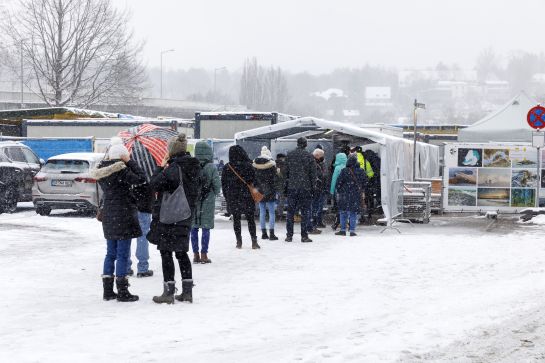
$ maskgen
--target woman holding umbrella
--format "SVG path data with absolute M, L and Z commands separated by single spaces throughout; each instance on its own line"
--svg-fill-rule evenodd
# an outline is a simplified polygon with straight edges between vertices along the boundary
M 161 254 L 164 285 L 163 295 L 153 297 L 153 302 L 173 304 L 174 300 L 192 302 L 192 289 L 193 285 L 192 274 L 192 265 L 187 253 L 189 249 L 189 238 L 200 186 L 199 181 L 200 168 L 199 161 L 187 152 L 187 142 L 185 134 L 182 133 L 170 139 L 167 146 L 168 154 L 152 176 L 150 184 L 153 191 L 158 193 L 153 209 L 151 227 L 150 231 L 147 236 L 150 242 L 156 245 Z M 191 210 L 191 216 L 184 220 L 169 224 L 161 222 L 161 211 L 164 192 L 172 193 L 182 184 L 188 204 Z M 175 270 L 173 258 L 173 252 L 179 262 L 182 280 L 182 294 L 174 296 L 176 290 L 174 278 Z

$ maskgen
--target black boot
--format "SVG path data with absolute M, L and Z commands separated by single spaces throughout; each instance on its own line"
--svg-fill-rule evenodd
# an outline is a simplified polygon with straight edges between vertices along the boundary
M 302 235 L 301 239 L 301 243 L 302 242 L 306 243 L 313 242 L 312 239 L 309 238 L 308 235 Z
M 164 290 L 162 295 L 153 297 L 153 301 L 156 303 L 162 303 L 173 304 L 174 302 L 175 286 L 175 282 L 173 281 L 163 282 L 164 286 Z
M 132 295 L 129 291 L 128 289 L 129 285 L 128 279 L 125 277 L 117 277 L 116 280 L 116 284 L 118 292 L 117 301 L 124 302 L 133 302 L 138 300 L 140 298 L 136 295 Z
M 242 247 L 242 237 L 240 236 L 236 236 L 236 247 L 237 249 L 241 249 Z
M 187 302 L 192 303 L 193 301 L 192 294 L 193 284 L 193 280 L 191 279 L 183 279 L 182 282 L 182 293 L 179 295 L 175 295 L 175 299 L 181 302 Z
M 270 234 L 269 238 L 271 241 L 274 240 L 278 240 L 278 238 L 275 234 L 274 229 L 270 229 L 269 232 L 270 232 L 269 236 Z
M 112 300 L 117 298 L 117 294 L 114 292 L 113 287 L 114 281 L 114 277 L 110 275 L 102 275 L 103 287 L 103 300 L 107 301 Z
M 261 239 L 265 240 L 269 239 L 269 236 L 267 235 L 267 231 L 266 229 L 262 229 L 262 235 Z
M 257 242 L 257 236 L 253 236 L 251 237 L 252 239 L 252 249 L 260 249 L 260 247 Z

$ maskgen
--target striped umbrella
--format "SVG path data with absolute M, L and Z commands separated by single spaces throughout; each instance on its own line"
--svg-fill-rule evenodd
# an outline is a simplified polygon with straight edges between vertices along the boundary
M 179 134 L 171 129 L 149 124 L 143 124 L 119 132 L 118 136 L 122 138 L 125 145 L 131 154 L 132 159 L 142 168 L 148 180 L 149 181 L 157 165 L 160 165 L 167 152 L 167 143 L 170 138 Z

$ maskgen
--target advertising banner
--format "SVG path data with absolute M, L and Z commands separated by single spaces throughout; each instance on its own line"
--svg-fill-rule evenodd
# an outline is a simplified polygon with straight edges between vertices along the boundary
M 545 155 L 538 156 L 537 149 L 527 144 L 475 143 L 454 143 L 445 145 L 444 164 L 444 207 L 445 211 L 492 211 L 515 212 L 525 208 L 540 206 L 545 206 L 545 165 L 542 161 Z

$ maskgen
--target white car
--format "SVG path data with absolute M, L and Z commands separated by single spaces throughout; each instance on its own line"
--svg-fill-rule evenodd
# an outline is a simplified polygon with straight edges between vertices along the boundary
M 32 192 L 32 199 L 36 208 L 36 212 L 41 215 L 49 215 L 53 209 L 72 209 L 88 213 L 95 213 L 98 207 L 101 194 L 101 191 L 97 181 L 90 177 L 90 169 L 96 167 L 99 162 L 104 158 L 104 154 L 100 153 L 70 153 L 56 156 L 49 158 L 38 174 L 34 178 L 34 184 Z

